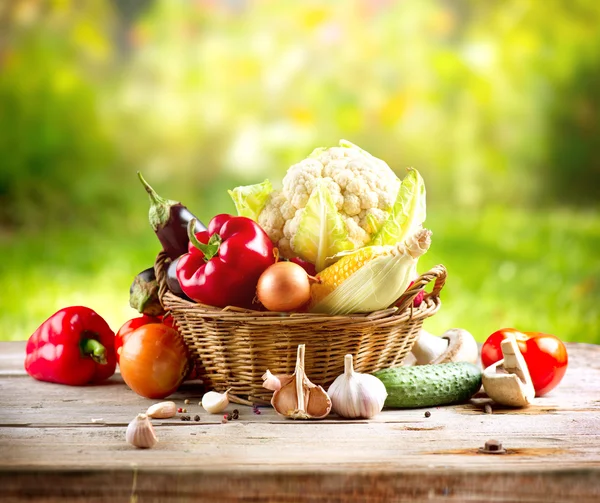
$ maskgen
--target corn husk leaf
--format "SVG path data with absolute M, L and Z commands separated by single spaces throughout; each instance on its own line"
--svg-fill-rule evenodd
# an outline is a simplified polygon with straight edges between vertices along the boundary
M 247 217 L 258 222 L 258 217 L 264 208 L 273 189 L 271 182 L 267 179 L 262 183 L 244 186 L 240 186 L 228 191 L 235 205 L 238 215 Z
M 416 169 L 410 168 L 407 174 L 404 178 L 399 189 L 396 200 L 388 218 L 383 224 L 377 233 L 368 244 L 371 245 L 393 245 L 397 243 L 402 242 L 410 235 L 417 231 L 422 225 L 426 218 L 426 192 L 424 180 Z
M 332 315 L 339 315 L 370 312 L 388 308 L 402 295 L 416 275 L 416 270 L 419 257 L 429 249 L 431 241 L 431 231 L 424 229 L 420 229 L 404 242 L 393 246 L 389 245 L 389 252 L 375 257 L 351 275 L 334 290 L 310 309 L 311 312 L 326 313 Z

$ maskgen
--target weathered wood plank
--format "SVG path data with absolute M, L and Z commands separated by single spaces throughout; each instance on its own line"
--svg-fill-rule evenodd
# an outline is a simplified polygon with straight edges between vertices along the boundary
M 319 422 L 283 420 L 267 407 L 257 416 L 250 407 L 231 404 L 227 410 L 239 409 L 241 419 L 223 424 L 220 415 L 208 415 L 198 404 L 203 389 L 196 383 L 186 383 L 172 398 L 192 415 L 200 414 L 200 421 L 183 422 L 178 418 L 154 421 L 160 441 L 154 449 L 145 451 L 132 448 L 124 441 L 125 424 L 154 401 L 141 398 L 127 388 L 117 374 L 104 385 L 76 388 L 35 381 L 22 371 L 23 343 L 1 343 L 0 352 L 0 473 L 3 501 L 120 501 L 134 496 L 143 501 L 372 501 L 600 501 L 600 346 L 569 344 L 570 366 L 561 386 L 525 410 L 494 409 L 493 414 L 483 413 L 484 397 L 466 404 L 428 409 L 432 416 L 425 418 L 424 409 L 386 410 L 370 421 L 347 421 L 332 417 Z M 508 451 L 505 455 L 484 455 L 477 451 L 490 437 L 501 440 Z

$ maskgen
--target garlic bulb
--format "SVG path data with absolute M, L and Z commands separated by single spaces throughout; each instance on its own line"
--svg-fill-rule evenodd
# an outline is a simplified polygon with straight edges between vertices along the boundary
M 271 403 L 277 414 L 295 419 L 318 419 L 326 417 L 330 412 L 332 405 L 331 400 L 323 388 L 312 383 L 305 374 L 304 366 L 305 354 L 305 344 L 298 345 L 295 371 L 293 375 L 273 375 L 268 369 L 263 376 L 263 388 L 274 390 Z
M 146 414 L 138 414 L 128 425 L 126 433 L 126 441 L 132 445 L 139 448 L 152 448 L 158 441 L 152 423 Z
M 163 402 L 160 402 L 152 405 L 147 409 L 146 414 L 148 417 L 160 419 L 165 418 L 170 418 L 175 416 L 177 412 L 177 407 L 175 403 L 171 401 L 167 401 Z
M 208 392 L 203 395 L 201 402 L 203 408 L 208 412 L 212 414 L 221 412 L 228 406 L 229 402 L 228 394 L 229 390 L 228 390 L 223 393 L 220 393 L 213 391 Z
M 343 418 L 363 418 L 368 419 L 374 416 L 382 410 L 387 396 L 387 391 L 382 381 L 373 375 L 357 373 L 353 368 L 353 359 L 351 354 L 347 354 L 344 361 L 345 367 L 344 374 L 337 377 L 328 389 L 328 394 L 331 398 L 333 411 Z

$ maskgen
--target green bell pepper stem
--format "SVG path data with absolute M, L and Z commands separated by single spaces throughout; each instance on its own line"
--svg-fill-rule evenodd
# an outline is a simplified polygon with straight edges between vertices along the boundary
M 91 338 L 83 338 L 80 343 L 80 347 L 83 355 L 86 356 L 90 356 L 96 363 L 103 364 L 107 364 L 106 353 L 106 349 L 98 340 Z
M 191 219 L 188 223 L 187 231 L 188 233 L 188 237 L 193 246 L 195 247 L 203 253 L 205 262 L 210 261 L 213 257 L 217 255 L 222 240 L 219 234 L 213 234 L 210 238 L 208 244 L 201 243 L 196 237 L 194 232 L 196 221 L 196 219 Z

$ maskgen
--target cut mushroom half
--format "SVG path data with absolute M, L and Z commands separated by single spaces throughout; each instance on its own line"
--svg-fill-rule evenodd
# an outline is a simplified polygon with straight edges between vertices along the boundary
M 469 362 L 475 364 L 479 355 L 477 343 L 471 333 L 461 328 L 453 328 L 448 330 L 440 337 L 434 335 L 422 329 L 420 330 L 419 337 L 412 348 L 412 357 L 410 354 L 405 361 L 405 365 L 419 365 L 458 362 Z
M 535 390 L 525 361 L 519 349 L 515 337 L 511 336 L 501 342 L 501 347 L 504 359 L 499 361 L 485 369 L 482 376 L 482 383 L 485 391 L 490 398 L 498 404 L 513 407 L 525 407 L 532 403 L 535 396 Z

